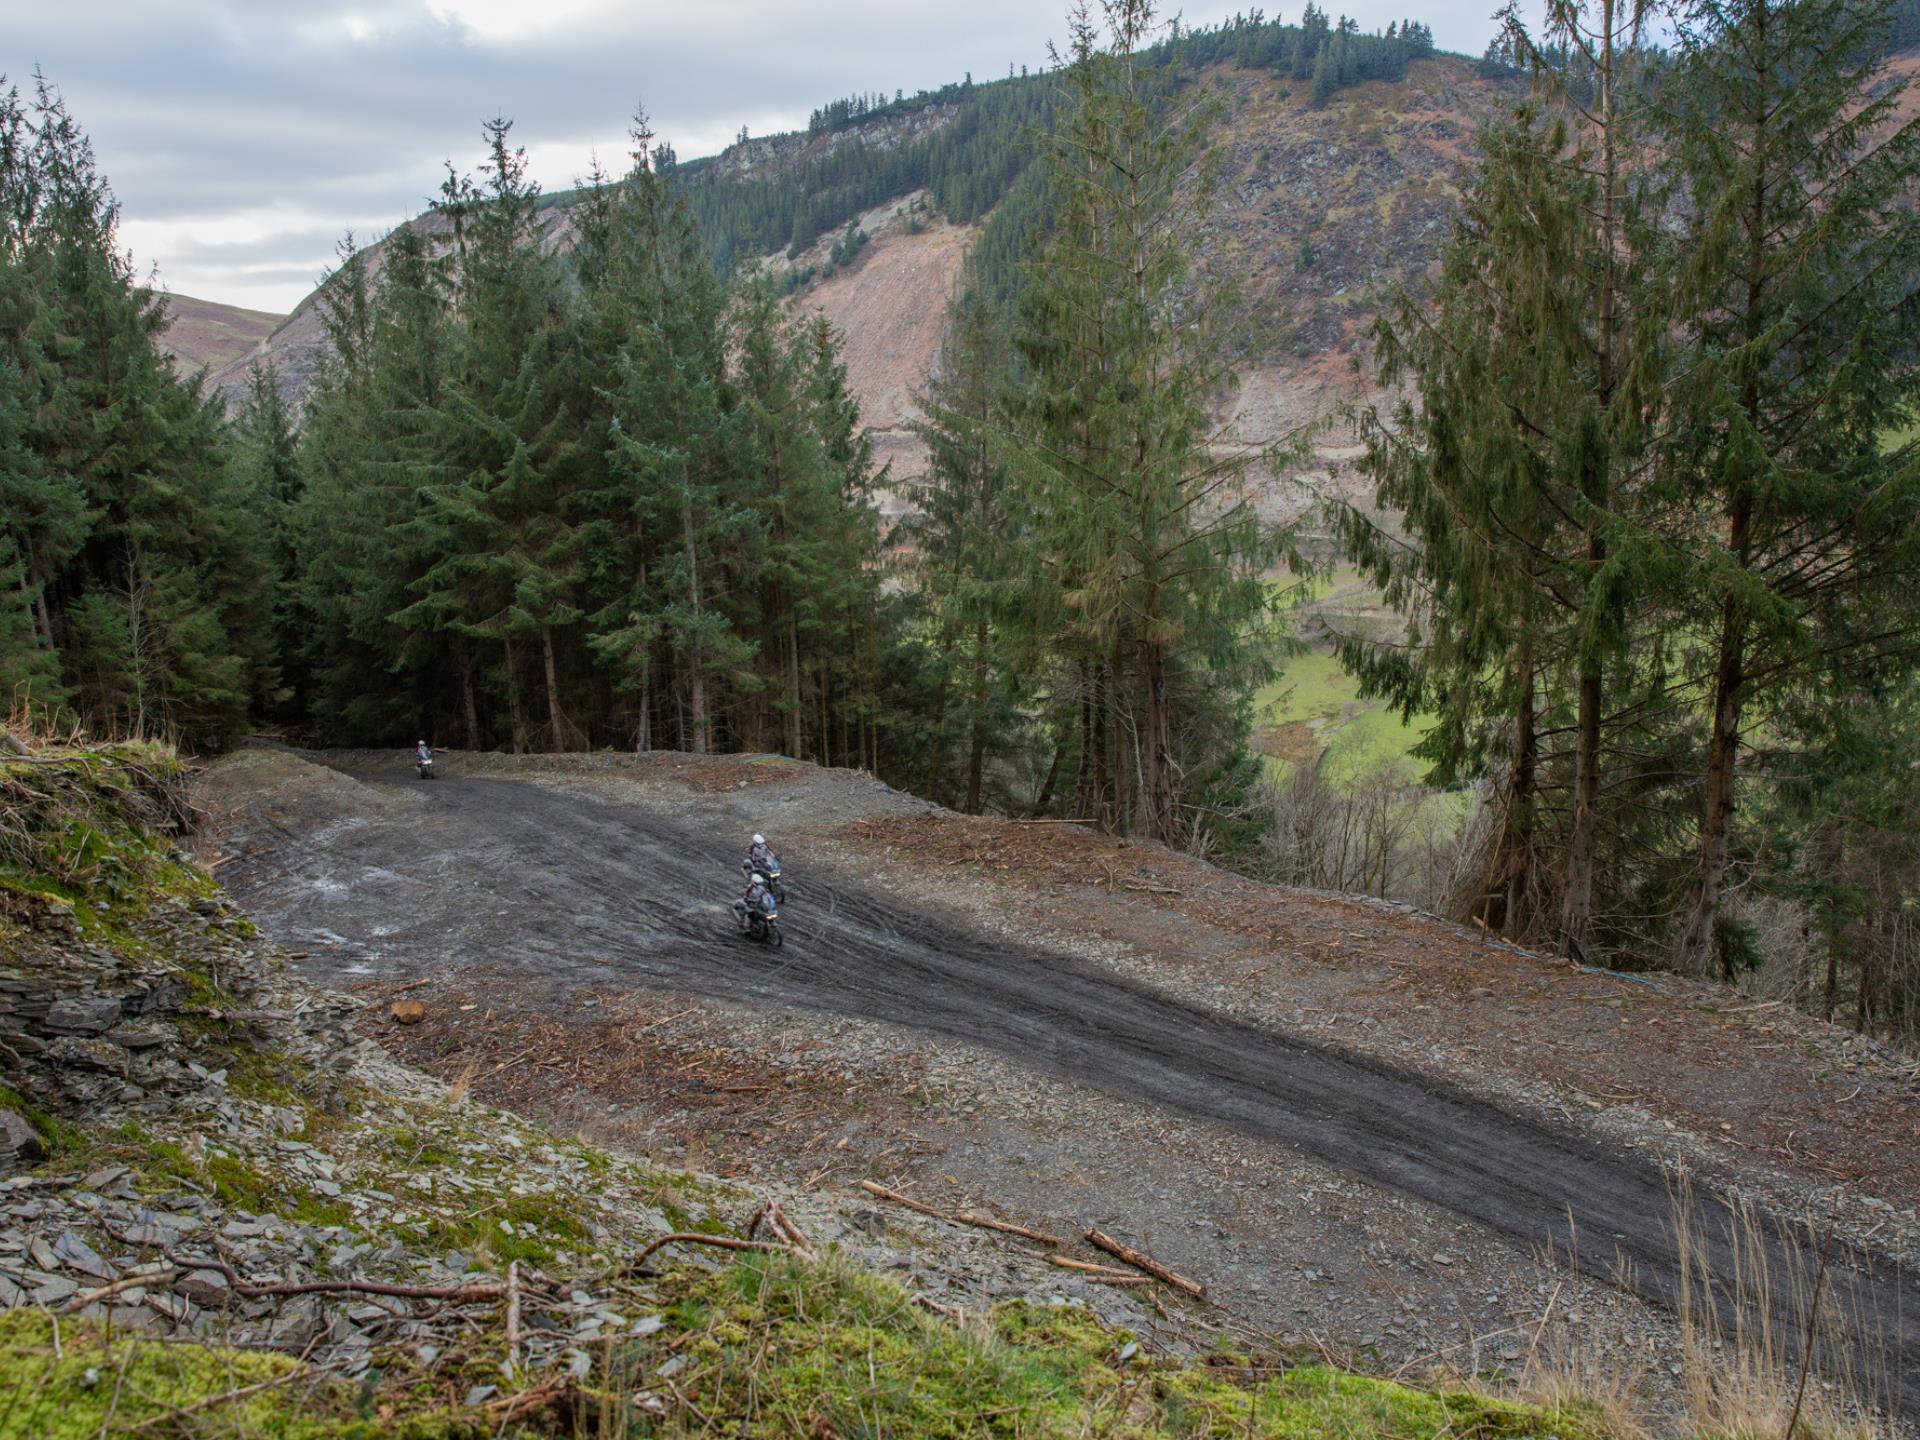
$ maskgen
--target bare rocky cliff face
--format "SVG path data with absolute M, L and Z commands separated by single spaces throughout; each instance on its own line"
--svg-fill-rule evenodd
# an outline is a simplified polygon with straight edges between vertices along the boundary
M 1400 282 L 1418 283 L 1437 259 L 1478 125 L 1519 92 L 1521 82 L 1484 79 L 1467 60 L 1440 56 L 1413 65 L 1402 82 L 1362 84 L 1315 108 L 1309 88 L 1268 74 L 1218 66 L 1211 76 L 1227 91 L 1227 114 L 1216 136 L 1225 163 L 1214 215 L 1195 241 L 1202 263 L 1238 286 L 1248 319 L 1237 393 L 1223 402 L 1241 439 L 1260 443 L 1330 414 L 1340 402 L 1369 397 L 1368 330 L 1386 295 Z M 937 362 L 944 314 L 977 227 L 945 224 L 918 194 L 899 197 L 860 218 L 871 240 L 851 263 L 802 289 L 797 303 L 823 314 L 845 335 L 849 374 L 881 461 L 890 462 L 890 509 L 924 472 L 924 449 L 912 433 L 918 397 Z M 783 171 L 849 143 L 895 147 L 952 121 L 955 106 L 938 104 L 833 132 L 750 138 L 709 163 L 738 178 Z M 254 362 L 271 358 L 291 399 L 303 396 L 328 348 L 315 292 L 262 342 L 209 374 L 212 388 L 236 400 Z M 1337 483 L 1344 451 L 1337 435 L 1324 442 L 1312 484 Z M 545 244 L 563 247 L 572 228 L 563 203 L 544 211 Z M 835 235 L 790 262 L 781 251 L 767 257 L 771 266 L 819 264 Z M 377 275 L 385 246 L 376 242 L 363 253 Z M 1301 491 L 1273 499 L 1276 510 L 1298 509 Z

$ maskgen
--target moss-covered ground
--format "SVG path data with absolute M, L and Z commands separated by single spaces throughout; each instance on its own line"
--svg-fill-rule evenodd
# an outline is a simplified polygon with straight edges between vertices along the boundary
M 807 1266 L 786 1257 L 757 1257 L 709 1274 L 685 1272 L 665 1282 L 668 1325 L 616 1358 L 626 1392 L 666 1413 L 641 1418 L 634 1433 L 646 1435 L 981 1437 L 1126 1437 L 1131 1440 L 1213 1437 L 1337 1437 L 1348 1440 L 1558 1436 L 1562 1440 L 1596 1440 L 1605 1433 L 1593 1417 L 1564 1410 L 1543 1410 L 1464 1391 L 1429 1391 L 1317 1365 L 1258 1365 L 1241 1356 L 1175 1361 L 1148 1358 L 1127 1333 L 1106 1328 L 1084 1310 L 1011 1304 L 962 1325 L 930 1314 L 892 1282 L 832 1264 Z
M 1117 1440 L 1284 1437 L 1294 1440 L 1601 1440 L 1607 1433 L 1590 1413 L 1532 1407 L 1463 1390 L 1426 1390 L 1315 1365 L 1262 1365 L 1239 1354 L 1176 1362 L 1148 1358 L 1125 1332 L 1105 1328 L 1083 1310 L 1010 1305 L 962 1324 L 933 1316 L 894 1283 L 833 1263 L 806 1265 L 786 1257 L 757 1257 L 713 1271 L 681 1270 L 658 1281 L 661 1326 L 645 1337 L 595 1346 L 592 1368 L 563 1399 L 516 1418 L 497 1397 L 492 1408 L 464 1404 L 465 1381 L 448 1386 L 401 1363 L 354 1386 L 335 1381 L 286 1356 L 152 1342 L 28 1310 L 0 1316 L 0 1440 L 93 1440 L 102 1435 L 155 1434 L 197 1440 L 450 1440 L 479 1435 L 960 1437 L 1113 1437 Z M 473 1357 L 448 1356 L 446 1367 L 497 1379 L 498 1335 L 477 1339 Z
M 86 1440 L 149 1435 L 170 1440 L 475 1440 L 498 1433 L 483 1412 L 459 1407 L 423 1407 L 403 1413 L 364 1388 L 333 1381 L 285 1355 L 148 1341 L 37 1311 L 0 1313 L 0 1440 Z

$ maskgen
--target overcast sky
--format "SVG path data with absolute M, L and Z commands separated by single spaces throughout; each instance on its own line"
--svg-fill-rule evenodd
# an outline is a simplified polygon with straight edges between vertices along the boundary
M 754 135 L 796 128 L 818 103 L 854 91 L 932 88 L 971 71 L 978 80 L 1006 74 L 1008 63 L 1041 66 L 1049 39 L 1059 35 L 1066 0 L 394 0 L 0 0 L 0 71 L 20 83 L 36 65 L 64 92 L 123 204 L 123 242 L 176 293 L 284 312 L 310 290 L 345 232 L 372 239 L 421 210 L 449 157 L 464 170 L 478 164 L 480 120 L 504 113 L 544 188 L 562 188 L 584 173 L 596 149 L 611 169 L 621 168 L 627 117 L 640 99 L 684 159 L 716 152 L 745 124 Z M 1491 33 L 1494 0 L 1443 0 L 1416 10 L 1442 47 L 1478 53 Z M 1334 0 L 1370 30 L 1407 13 L 1406 0 Z M 1183 11 L 1189 24 L 1211 23 L 1249 5 L 1198 0 Z

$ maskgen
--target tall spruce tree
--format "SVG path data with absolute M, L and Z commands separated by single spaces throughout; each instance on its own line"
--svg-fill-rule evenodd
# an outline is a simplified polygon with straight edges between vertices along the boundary
M 720 549 L 745 525 L 744 505 L 729 482 L 726 285 L 714 272 L 688 208 L 659 173 L 644 113 L 634 123 L 632 168 L 621 188 L 603 192 L 595 238 L 605 257 L 605 278 L 594 300 L 612 344 L 606 394 L 613 411 L 609 441 L 610 492 L 602 504 L 615 582 L 595 620 L 595 646 L 639 705 L 634 745 L 648 749 L 666 739 L 697 754 L 715 748 L 713 686 L 747 667 L 751 652 L 716 599 Z M 664 737 L 657 737 L 652 725 L 662 675 L 672 724 Z
M 1920 625 L 1913 584 L 1920 575 L 1920 446 L 1883 444 L 1912 425 L 1920 325 L 1920 225 L 1911 201 L 1920 166 L 1920 121 L 1900 119 L 1905 80 L 1883 73 L 1890 7 L 1858 0 L 1691 0 L 1679 28 L 1680 57 L 1663 90 L 1666 147 L 1690 203 L 1675 243 L 1680 356 L 1663 468 L 1667 501 L 1686 517 L 1679 541 L 1696 586 L 1688 624 L 1704 643 L 1702 695 L 1710 708 L 1693 895 L 1676 950 L 1680 969 L 1703 974 L 1714 961 L 1715 926 L 1731 857 L 1737 794 L 1746 736 L 1779 698 L 1809 685 L 1846 695 L 1888 665 L 1911 667 Z
M 1534 103 L 1486 132 L 1483 159 L 1466 196 L 1431 308 L 1411 298 L 1383 315 L 1375 340 L 1387 375 L 1412 382 L 1422 402 L 1368 427 L 1367 465 L 1383 509 L 1403 512 L 1407 544 L 1381 533 L 1367 516 L 1348 515 L 1349 552 L 1372 570 L 1414 622 L 1412 652 L 1353 657 L 1375 684 L 1410 708 L 1434 706 L 1445 719 L 1426 749 L 1445 773 L 1504 766 L 1504 831 L 1478 906 L 1517 934 L 1539 931 L 1546 890 L 1543 849 L 1551 848 L 1560 898 L 1554 936 L 1569 954 L 1585 954 L 1593 925 L 1609 715 L 1633 710 L 1639 692 L 1609 709 L 1608 674 L 1620 689 L 1636 686 L 1633 624 L 1658 552 L 1641 509 L 1664 376 L 1666 318 L 1654 259 L 1663 188 L 1645 150 L 1645 93 L 1636 75 L 1644 7 L 1605 0 L 1596 8 L 1555 0 L 1541 45 L 1507 13 L 1511 47 L 1533 59 L 1541 80 Z M 1564 823 L 1550 848 L 1541 829 L 1542 712 L 1553 731 L 1570 731 Z
M 938 802 L 947 791 L 947 768 L 958 754 L 964 779 L 961 807 L 969 814 L 981 812 L 987 762 L 1013 749 L 1023 728 L 1019 712 L 1034 647 L 1047 620 L 1034 611 L 1045 592 L 1026 573 L 1028 526 L 1008 464 L 1004 431 L 1011 352 L 1002 315 L 976 291 L 951 304 L 940 362 L 921 405 L 926 417 L 915 429 L 929 449 L 928 476 L 918 494 L 919 512 L 904 527 L 915 552 L 912 575 L 928 619 L 928 639 L 938 670 L 921 793 Z
M 1218 110 L 1212 93 L 1174 94 L 1168 71 L 1140 59 L 1157 29 L 1148 0 L 1106 0 L 1098 12 L 1074 11 L 1057 123 L 1043 150 L 1054 204 L 1053 226 L 1031 269 L 1018 342 L 1032 392 L 1015 449 L 1016 464 L 1034 492 L 1042 545 L 1073 625 L 1069 638 L 1084 677 L 1080 804 L 1096 803 L 1103 820 L 1178 843 L 1190 833 L 1189 795 L 1244 747 L 1193 721 L 1223 701 L 1243 708 L 1262 658 L 1257 637 L 1268 600 L 1260 576 L 1273 550 L 1250 506 L 1236 500 L 1251 453 L 1228 442 L 1210 407 L 1233 383 L 1224 331 L 1232 315 L 1219 279 L 1196 267 L 1191 244 L 1211 205 L 1215 164 L 1204 137 Z

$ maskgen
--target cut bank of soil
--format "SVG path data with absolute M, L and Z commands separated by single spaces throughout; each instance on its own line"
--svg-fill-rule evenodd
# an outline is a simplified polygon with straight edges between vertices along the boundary
M 1584 1134 L 1509 1112 L 1445 1083 L 1374 1057 L 1205 1011 L 1082 959 L 977 935 L 851 881 L 800 875 L 791 884 L 787 949 L 773 953 L 735 941 L 725 908 L 735 849 L 653 804 L 593 802 L 551 787 L 461 775 L 451 766 L 445 781 L 401 791 L 403 813 L 376 824 L 347 813 L 260 861 L 248 859 L 234 882 L 283 941 L 324 943 L 370 977 L 435 973 L 455 963 L 481 975 L 534 975 L 550 985 L 625 984 L 866 1018 L 983 1048 L 1021 1066 L 1233 1130 L 1463 1216 L 1521 1243 L 1574 1251 L 1572 1229 L 1583 1231 L 1582 1266 L 1609 1276 L 1624 1259 L 1647 1297 L 1671 1305 L 1678 1287 L 1665 1178 L 1650 1160 L 1613 1151 Z M 1867 1278 L 1866 1257 L 1841 1246 L 1838 1287 L 1891 1335 L 1920 1290 L 1902 1276 Z M 1904 1336 L 1889 1359 L 1889 1385 L 1909 1414 L 1920 1404 L 1920 1351 Z M 1263 889 L 1268 910 L 1315 898 Z

